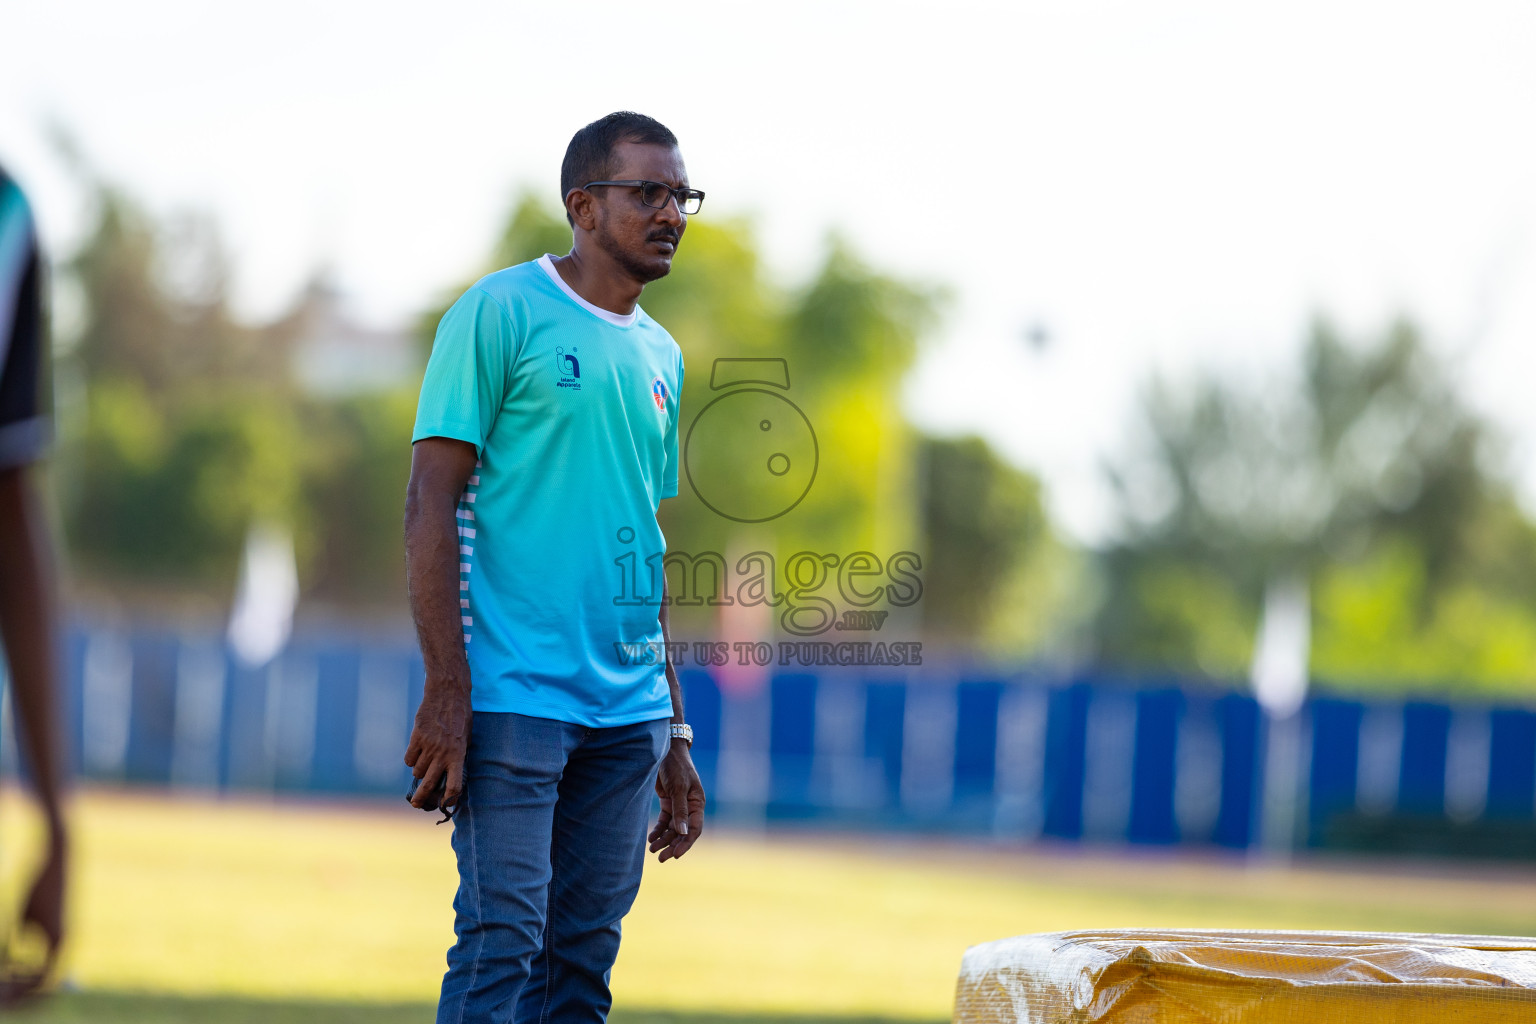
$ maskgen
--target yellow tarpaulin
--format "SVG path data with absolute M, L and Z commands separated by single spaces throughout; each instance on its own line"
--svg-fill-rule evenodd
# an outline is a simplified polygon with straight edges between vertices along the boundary
M 1126 931 L 1032 934 L 971 947 L 964 956 L 956 997 L 955 1024 L 1444 1024 L 1536 1024 L 1536 939 L 1445 935 L 1287 932 Z

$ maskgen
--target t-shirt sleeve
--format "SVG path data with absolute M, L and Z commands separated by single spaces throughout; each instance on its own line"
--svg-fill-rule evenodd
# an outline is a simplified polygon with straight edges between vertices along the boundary
M 517 350 L 516 330 L 505 310 L 489 293 L 476 286 L 459 298 L 440 321 L 422 384 L 412 439 L 413 443 L 427 437 L 445 437 L 470 442 L 481 455 L 506 395 L 509 372 Z
M 678 493 L 679 458 L 678 453 L 678 428 L 681 415 L 681 403 L 684 369 L 682 356 L 679 349 L 677 360 L 677 365 L 674 392 L 675 398 L 674 413 L 669 423 L 665 438 L 665 465 L 664 469 L 662 498 L 675 497 Z
M 47 349 L 42 322 L 42 266 L 25 203 L 17 189 L 0 174 L 0 331 L 5 333 L 0 339 L 0 471 L 36 461 L 43 453 L 49 437 L 49 418 Z

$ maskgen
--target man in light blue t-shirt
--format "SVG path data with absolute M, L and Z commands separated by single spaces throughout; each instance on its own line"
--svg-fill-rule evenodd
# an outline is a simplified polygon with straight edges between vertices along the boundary
M 664 276 L 702 193 L 690 188 L 674 135 L 650 117 L 622 111 L 588 125 L 573 137 L 562 166 L 562 190 L 574 237 L 573 250 L 489 274 L 462 295 L 441 320 L 420 393 L 406 510 L 408 590 L 428 676 L 405 759 L 417 780 L 413 805 L 452 808 L 459 874 L 455 930 L 437 1021 L 603 1021 L 610 1005 L 609 972 L 618 950 L 620 922 L 639 889 L 652 787 L 661 799 L 661 815 L 649 835 L 650 850 L 665 861 L 685 854 L 703 829 L 704 793 L 693 765 L 679 684 L 666 648 L 665 540 L 655 518 L 660 501 L 677 493 L 679 404 L 684 366 L 677 343 L 635 304 L 645 284 Z

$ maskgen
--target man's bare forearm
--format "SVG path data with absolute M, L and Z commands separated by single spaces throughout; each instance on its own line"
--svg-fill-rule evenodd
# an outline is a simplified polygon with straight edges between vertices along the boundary
M 462 793 L 462 771 L 471 729 L 471 683 L 463 630 L 465 592 L 459 581 L 460 547 L 457 505 L 476 467 L 476 448 L 464 441 L 430 436 L 413 444 L 411 477 L 408 483 L 404 523 L 408 595 L 426 670 L 425 686 L 405 754 L 405 761 L 421 784 L 411 803 L 420 808 L 455 806 Z M 440 800 L 434 792 L 439 780 L 444 786 Z
M 461 597 L 459 574 L 460 559 L 456 499 L 411 492 L 408 496 L 405 517 L 405 542 L 409 601 L 425 665 L 427 686 L 449 685 L 469 691 L 470 677 L 463 637 Z
M 662 632 L 665 655 L 665 675 L 668 683 L 673 709 L 672 722 L 681 723 L 686 722 L 682 692 L 671 654 L 671 642 L 669 626 L 669 612 L 670 600 L 666 580 L 663 572 L 663 597 L 658 616 Z
M 13 695 L 22 737 L 29 755 L 37 793 L 51 827 L 60 828 L 63 773 L 56 688 L 55 605 L 50 568 L 52 556 L 41 509 L 26 467 L 0 471 L 0 566 L 0 634 L 9 662 Z

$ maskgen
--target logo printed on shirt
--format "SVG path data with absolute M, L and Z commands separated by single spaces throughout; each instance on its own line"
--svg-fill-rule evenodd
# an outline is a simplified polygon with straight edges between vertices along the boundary
M 557 386 L 576 390 L 580 390 L 580 369 L 575 346 L 567 354 L 563 347 L 556 347 L 556 362 L 560 377 Z
M 653 399 L 659 411 L 666 413 L 666 401 L 668 397 L 668 390 L 664 381 L 658 376 L 653 378 L 651 390 Z

